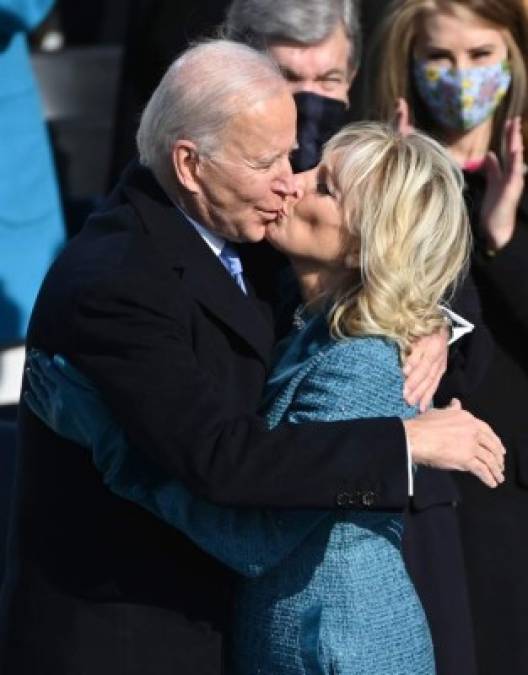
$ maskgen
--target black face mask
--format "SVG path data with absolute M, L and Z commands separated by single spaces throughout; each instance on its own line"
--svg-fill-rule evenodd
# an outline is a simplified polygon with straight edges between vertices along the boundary
M 298 149 L 293 152 L 291 162 L 294 174 L 314 168 L 320 161 L 323 145 L 338 131 L 346 124 L 346 106 L 344 102 L 312 93 L 304 92 L 294 94 L 297 111 L 297 137 Z

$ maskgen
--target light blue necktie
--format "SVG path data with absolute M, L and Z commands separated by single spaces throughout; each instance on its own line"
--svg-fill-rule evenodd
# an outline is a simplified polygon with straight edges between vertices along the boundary
M 242 264 L 238 255 L 234 248 L 227 244 L 225 244 L 219 256 L 220 260 L 241 290 L 247 295 L 247 290 L 244 281 L 242 270 Z

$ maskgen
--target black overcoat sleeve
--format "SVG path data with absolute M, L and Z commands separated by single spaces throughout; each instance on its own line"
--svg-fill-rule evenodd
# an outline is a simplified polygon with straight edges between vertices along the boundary
M 401 420 L 393 418 L 296 425 L 286 424 L 269 431 L 257 412 L 267 374 L 273 341 L 271 323 L 256 298 L 242 294 L 213 253 L 155 182 L 148 171 L 131 164 L 116 190 L 56 261 L 42 288 L 30 328 L 27 346 L 62 353 L 96 384 L 110 410 L 127 435 L 128 443 L 197 495 L 221 505 L 324 508 L 404 508 L 408 501 L 406 441 Z
M 195 327 L 193 312 L 179 294 L 168 288 L 150 292 L 152 285 L 138 277 L 117 281 L 114 275 L 80 294 L 74 318 L 76 350 L 68 357 L 97 384 L 116 418 L 126 431 L 129 442 L 197 494 L 215 503 L 254 506 L 307 507 L 366 506 L 400 508 L 407 503 L 407 469 L 404 431 L 400 419 L 383 419 L 297 425 L 284 424 L 269 432 L 260 416 L 249 410 L 235 414 L 221 383 L 197 361 L 193 344 Z

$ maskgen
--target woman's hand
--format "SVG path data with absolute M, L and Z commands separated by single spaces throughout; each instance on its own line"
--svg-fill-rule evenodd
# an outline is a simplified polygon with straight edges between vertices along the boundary
M 415 341 L 411 350 L 404 363 L 403 370 L 405 377 L 404 396 L 407 402 L 411 405 L 419 404 L 419 408 L 423 412 L 429 407 L 447 366 L 449 331 L 445 327 L 431 335 L 422 337 Z
M 506 155 L 503 168 L 493 152 L 488 152 L 484 165 L 487 185 L 481 211 L 480 225 L 488 243 L 489 248 L 494 251 L 499 250 L 509 242 L 515 230 L 517 210 L 524 186 L 523 140 L 521 130 L 521 117 L 516 117 L 506 122 L 505 129 Z

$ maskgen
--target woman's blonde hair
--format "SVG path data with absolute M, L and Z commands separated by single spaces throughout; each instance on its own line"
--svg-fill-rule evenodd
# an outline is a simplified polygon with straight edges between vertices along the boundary
M 397 98 L 405 98 L 409 105 L 410 121 L 413 126 L 438 136 L 433 120 L 417 93 L 412 76 L 413 51 L 423 18 L 431 13 L 440 11 L 456 15 L 465 9 L 503 33 L 509 51 L 509 62 L 512 78 L 510 87 L 493 118 L 493 128 L 490 148 L 500 157 L 504 157 L 504 124 L 506 120 L 518 115 L 526 119 L 528 110 L 527 88 L 528 46 L 528 27 L 526 13 L 520 0 L 394 0 L 373 42 L 371 54 L 371 64 L 374 74 L 368 116 L 385 121 L 393 120 Z
M 463 177 L 446 152 L 437 142 L 418 132 L 403 136 L 389 126 L 371 122 L 349 125 L 333 137 L 324 148 L 323 161 L 330 168 L 332 180 L 341 196 L 344 224 L 351 236 L 351 248 L 359 244 L 359 284 L 356 269 L 347 274 L 333 295 L 334 302 L 329 318 L 332 335 L 339 338 L 356 335 L 379 335 L 395 340 L 404 354 L 413 339 L 433 332 L 444 323 L 439 305 L 467 264 L 471 237 L 463 196 Z

